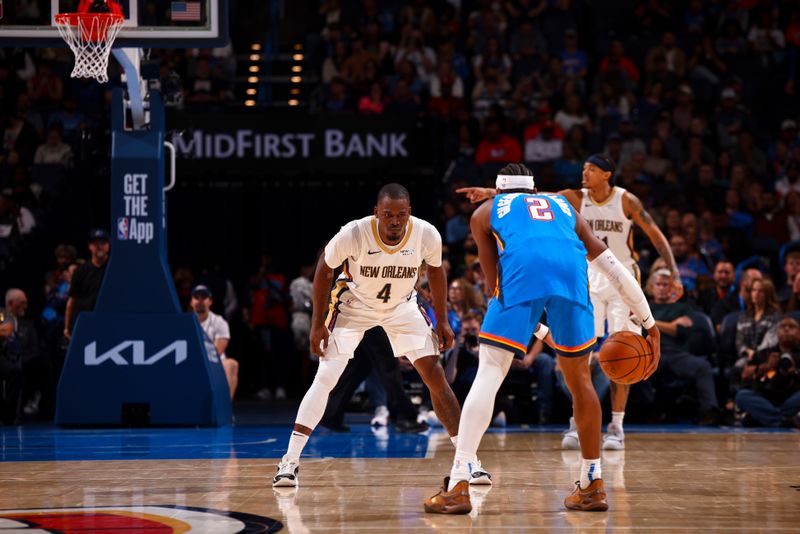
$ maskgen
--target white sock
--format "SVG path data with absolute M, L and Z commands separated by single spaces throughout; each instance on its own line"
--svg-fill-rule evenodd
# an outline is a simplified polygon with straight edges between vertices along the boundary
M 470 464 L 476 462 L 477 458 L 476 454 L 463 451 L 457 449 L 450 475 L 450 479 L 447 491 L 452 491 L 452 490 L 458 482 L 469 480 L 470 476 Z
M 618 412 L 612 411 L 612 423 L 616 426 L 617 426 L 621 429 L 622 429 L 625 412 Z
M 580 487 L 585 490 L 593 481 L 602 478 L 601 463 L 600 458 L 596 459 L 582 459 L 580 481 Z
M 300 456 L 309 438 L 309 436 L 297 431 L 293 431 L 290 438 L 287 452 L 281 461 L 299 461 Z
M 454 447 L 457 449 L 458 436 L 457 435 L 455 436 L 451 436 L 450 439 Z

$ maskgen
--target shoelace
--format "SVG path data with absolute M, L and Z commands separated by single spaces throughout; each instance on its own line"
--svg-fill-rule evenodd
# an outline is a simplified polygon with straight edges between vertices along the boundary
M 596 489 L 591 492 L 585 493 L 588 489 L 587 487 L 587 490 L 583 490 L 580 486 L 580 481 L 575 481 L 576 489 L 573 493 L 577 492 L 584 497 L 590 497 L 596 494 L 602 493 L 601 489 Z

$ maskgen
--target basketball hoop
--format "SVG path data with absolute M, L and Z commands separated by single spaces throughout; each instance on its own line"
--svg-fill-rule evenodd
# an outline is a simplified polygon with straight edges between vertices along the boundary
M 61 36 L 66 42 L 75 55 L 75 65 L 71 74 L 72 77 L 92 77 L 103 84 L 108 81 L 107 69 L 109 56 L 112 45 L 124 22 L 124 16 L 121 12 L 92 12 L 60 13 L 55 16 L 55 23 Z

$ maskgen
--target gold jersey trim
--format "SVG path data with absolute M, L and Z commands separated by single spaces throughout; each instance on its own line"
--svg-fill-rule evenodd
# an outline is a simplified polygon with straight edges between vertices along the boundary
M 587 189 L 587 198 L 596 206 L 603 206 L 607 204 L 616 197 L 616 186 L 612 186 L 608 197 L 604 201 L 600 202 L 596 201 L 592 196 L 591 191 Z
M 399 244 L 391 248 L 388 245 L 384 244 L 378 232 L 377 219 L 373 218 L 371 222 L 371 226 L 374 238 L 379 248 L 388 254 L 394 254 L 403 249 L 409 240 L 413 229 L 413 221 L 410 217 L 409 219 L 404 238 L 402 240 Z

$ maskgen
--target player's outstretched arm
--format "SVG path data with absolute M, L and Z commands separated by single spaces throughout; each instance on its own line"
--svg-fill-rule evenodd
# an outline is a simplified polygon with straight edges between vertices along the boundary
M 428 264 L 427 269 L 428 280 L 431 290 L 431 297 L 437 321 L 436 326 L 436 332 L 439 339 L 440 351 L 444 352 L 453 345 L 454 338 L 454 334 L 450 326 L 447 314 L 447 286 L 446 272 L 444 266 L 433 267 Z
M 310 351 L 319 357 L 323 357 L 328 345 L 329 332 L 324 323 L 328 307 L 333 276 L 333 269 L 329 267 L 325 261 L 324 254 L 321 254 L 318 260 L 313 281 L 312 304 L 312 316 L 310 334 Z
M 491 203 L 485 203 L 475 210 L 472 215 L 470 222 L 470 226 L 472 234 L 478 248 L 478 254 L 481 267 L 485 278 L 484 291 L 486 295 L 490 297 L 495 294 L 497 279 L 497 266 L 499 258 L 496 243 L 490 227 Z
M 649 335 L 648 339 L 653 353 L 653 359 L 646 372 L 648 376 L 657 369 L 660 356 L 660 334 L 644 294 L 639 284 L 625 267 L 618 260 L 603 242 L 593 234 L 587 222 L 580 214 L 576 212 L 576 232 L 586 248 L 587 256 L 593 267 L 604 274 L 615 288 L 623 300 L 639 319 Z
M 671 285 L 671 302 L 675 302 L 683 296 L 684 289 L 682 284 L 679 270 L 667 238 L 655 223 L 652 217 L 646 210 L 639 198 L 627 191 L 623 197 L 623 209 L 626 215 L 645 232 L 672 274 Z
M 456 189 L 456 193 L 464 193 L 471 203 L 478 203 L 488 199 L 492 198 L 497 194 L 497 190 L 492 188 L 470 187 L 466 187 L 462 188 Z

